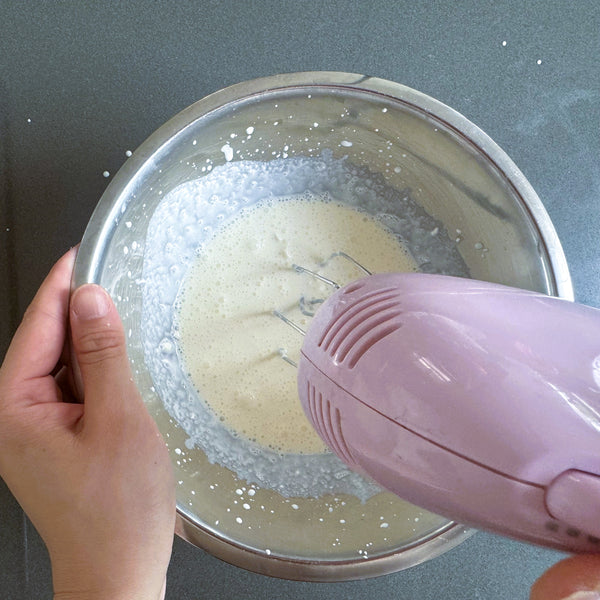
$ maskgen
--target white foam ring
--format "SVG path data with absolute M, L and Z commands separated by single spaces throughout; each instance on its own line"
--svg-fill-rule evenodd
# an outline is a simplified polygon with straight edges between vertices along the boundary
M 219 227 L 231 220 L 244 208 L 265 200 L 300 195 L 308 191 L 315 195 L 327 193 L 336 201 L 363 210 L 376 217 L 395 233 L 411 253 L 423 271 L 466 276 L 468 272 L 454 245 L 440 223 L 427 214 L 411 199 L 409 190 L 396 190 L 386 185 L 384 178 L 353 165 L 345 159 L 334 159 L 328 151 L 317 158 L 294 157 L 267 162 L 255 161 L 230 162 L 215 168 L 202 178 L 184 183 L 165 196 L 157 207 L 149 225 L 143 267 L 143 299 L 142 332 L 145 360 L 156 389 L 166 409 L 190 437 L 188 444 L 201 448 L 209 460 L 235 472 L 240 479 L 278 492 L 287 497 L 319 497 L 326 494 L 350 493 L 364 501 L 380 490 L 376 485 L 351 471 L 333 454 L 281 454 L 238 436 L 224 426 L 198 395 L 182 368 L 178 352 L 176 309 L 179 290 L 187 272 L 198 252 Z M 439 227 L 439 235 L 431 236 L 430 231 Z

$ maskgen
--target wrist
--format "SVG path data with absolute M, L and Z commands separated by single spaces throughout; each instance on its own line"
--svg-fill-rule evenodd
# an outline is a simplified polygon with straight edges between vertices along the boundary
M 92 577 L 87 579 L 78 576 L 76 582 L 72 579 L 59 581 L 54 576 L 54 593 L 53 600 L 164 600 L 166 588 L 166 578 L 163 574 L 162 581 L 152 574 L 137 580 L 133 575 L 125 582 L 115 581 L 108 572 L 102 581 Z
M 166 585 L 166 573 L 169 561 L 153 560 L 142 560 L 130 551 L 127 558 L 119 561 L 103 559 L 97 556 L 84 561 L 80 555 L 50 552 L 53 580 L 54 600 L 164 600 Z M 127 553 L 115 552 L 115 556 L 120 554 L 127 556 Z
M 165 590 L 164 584 L 160 591 L 137 588 L 121 589 L 117 590 L 107 588 L 102 590 L 90 591 L 58 591 L 54 593 L 53 600 L 164 600 Z

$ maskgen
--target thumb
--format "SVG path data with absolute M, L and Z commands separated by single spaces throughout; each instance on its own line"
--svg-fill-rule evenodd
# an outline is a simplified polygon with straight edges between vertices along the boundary
M 530 600 L 600 600 L 600 555 L 581 555 L 568 558 L 557 563 L 542 575 L 534 584 L 531 591 Z
M 93 284 L 85 284 L 74 291 L 70 305 L 70 320 L 72 344 L 74 354 L 73 369 L 77 381 L 77 370 L 81 376 L 77 386 L 86 406 L 86 415 L 93 419 L 93 413 L 97 410 L 105 414 L 122 414 L 124 400 L 137 396 L 133 382 L 126 350 L 123 327 L 118 313 L 108 293 L 100 286 Z

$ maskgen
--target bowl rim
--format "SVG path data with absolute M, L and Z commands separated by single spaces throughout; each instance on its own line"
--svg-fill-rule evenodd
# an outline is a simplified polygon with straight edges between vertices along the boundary
M 554 295 L 569 300 L 574 300 L 573 287 L 565 255 L 556 231 L 542 202 L 522 172 L 498 144 L 462 114 L 428 95 L 396 82 L 359 74 L 330 71 L 309 71 L 280 74 L 258 78 L 228 86 L 197 101 L 174 116 L 147 138 L 123 165 L 109 184 L 95 208 L 82 238 L 76 259 L 72 282 L 73 289 L 85 283 L 99 283 L 104 251 L 119 210 L 117 202 L 142 172 L 153 167 L 155 157 L 164 150 L 177 134 L 211 112 L 268 93 L 296 89 L 335 90 L 367 92 L 404 104 L 410 109 L 433 118 L 451 130 L 482 154 L 495 166 L 511 187 L 536 227 L 549 261 L 548 283 Z M 231 564 L 257 573 L 286 579 L 319 582 L 345 581 L 374 577 L 398 571 L 421 563 L 455 547 L 473 534 L 475 530 L 451 521 L 417 542 L 386 554 L 370 557 L 335 561 L 319 560 L 312 561 L 269 555 L 217 536 L 194 521 L 184 508 L 178 505 L 176 533 L 190 543 Z
M 297 559 L 272 555 L 240 545 L 232 541 L 221 538 L 188 519 L 183 512 L 178 509 L 175 532 L 179 537 L 217 558 L 235 566 L 256 573 L 282 579 L 320 583 L 351 581 L 361 579 L 366 579 L 394 573 L 420 564 L 447 552 L 475 534 L 477 530 L 456 522 L 451 521 L 435 530 L 425 537 L 401 549 L 372 557 L 340 560 L 319 560 Z
M 212 111 L 267 93 L 297 88 L 334 89 L 361 92 L 370 92 L 402 103 L 413 110 L 435 118 L 479 151 L 499 170 L 523 204 L 537 228 L 550 262 L 550 285 L 555 295 L 568 300 L 574 300 L 574 291 L 565 255 L 556 230 L 543 204 L 528 180 L 504 150 L 476 125 L 456 110 L 426 94 L 399 83 L 377 77 L 333 71 L 308 71 L 273 75 L 234 84 L 212 93 L 179 112 L 148 137 L 122 166 L 108 185 L 94 210 L 83 235 L 76 261 L 73 282 L 74 286 L 97 281 L 101 258 L 99 242 L 110 239 L 108 232 L 113 225 L 114 201 L 122 195 L 136 174 L 152 167 L 152 158 L 163 149 L 175 135 Z

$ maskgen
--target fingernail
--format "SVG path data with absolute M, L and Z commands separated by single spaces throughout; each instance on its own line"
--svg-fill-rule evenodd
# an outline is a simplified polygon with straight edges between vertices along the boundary
M 77 289 L 74 293 L 71 302 L 73 312 L 78 319 L 85 320 L 97 319 L 106 316 L 110 309 L 110 300 L 108 294 L 102 287 L 92 284 L 86 284 Z
M 564 600 L 600 600 L 600 593 L 596 591 L 579 591 L 574 593 L 563 599 Z

